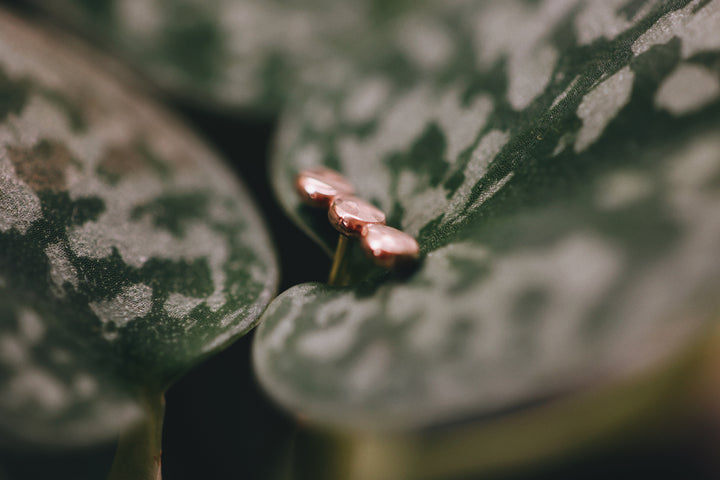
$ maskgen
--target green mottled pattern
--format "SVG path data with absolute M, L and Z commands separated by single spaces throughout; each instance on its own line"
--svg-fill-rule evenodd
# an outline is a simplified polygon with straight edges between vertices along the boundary
M 437 28 L 429 32 L 451 47 L 434 56 L 435 72 L 403 83 L 384 71 L 368 68 L 347 77 L 341 89 L 312 91 L 284 115 L 273 173 L 277 193 L 292 216 L 323 239 L 318 213 L 301 207 L 291 184 L 297 170 L 322 163 L 341 170 L 356 186 L 359 193 L 388 212 L 388 223 L 417 236 L 426 257 L 415 273 L 404 279 L 377 272 L 355 287 L 341 288 L 307 284 L 288 290 L 270 305 L 256 338 L 255 359 L 261 382 L 284 405 L 321 423 L 379 428 L 417 428 L 461 417 L 490 415 L 624 379 L 667 363 L 717 322 L 720 279 L 720 1 L 555 1 L 455 2 Z
M 112 373 L 103 370 L 103 352 L 85 351 L 58 321 L 47 321 L 59 317 L 48 302 L 37 302 L 34 298 L 20 299 L 17 292 L 7 286 L 4 276 L 0 288 L 0 387 L 0 445 L 19 441 L 33 443 L 88 444 L 105 439 L 140 418 L 143 413 L 133 397 L 133 390 Z
M 213 153 L 170 116 L 137 93 L 116 83 L 113 75 L 128 80 L 121 72 L 104 73 L 97 67 L 111 68 L 93 52 L 62 47 L 62 37 L 37 33 L 16 18 L 0 12 L 0 299 L 0 435 L 57 443 L 87 442 L 112 434 L 138 416 L 133 398 L 140 388 L 161 390 L 188 368 L 252 327 L 274 292 L 277 274 L 275 260 L 265 229 L 249 196 Z
M 265 110 L 276 110 L 300 84 L 333 84 L 339 73 L 349 70 L 347 64 L 360 57 L 379 62 L 390 62 L 393 56 L 392 52 L 384 52 L 386 24 L 411 3 L 406 1 L 383 2 L 375 0 L 349 1 L 321 0 L 101 0 L 58 0 L 53 2 L 37 1 L 39 6 L 84 32 L 99 39 L 133 63 L 164 88 L 219 107 L 249 107 Z

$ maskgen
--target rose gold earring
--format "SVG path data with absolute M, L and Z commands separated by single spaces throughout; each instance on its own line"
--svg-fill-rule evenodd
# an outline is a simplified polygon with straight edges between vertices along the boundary
M 397 229 L 385 225 L 375 224 L 371 224 L 366 226 L 362 236 L 361 245 L 367 256 L 373 260 L 376 264 L 388 269 L 408 268 L 415 264 L 419 257 L 420 253 L 419 246 L 416 240 L 411 236 Z
M 333 170 L 322 167 L 317 167 L 302 171 L 296 178 L 296 190 L 303 202 L 314 207 L 318 207 L 329 208 L 333 200 L 340 194 L 351 195 L 354 193 L 354 186 L 349 182 L 339 173 Z
M 397 229 L 387 226 L 385 214 L 373 205 L 353 195 L 354 189 L 353 185 L 339 173 L 330 169 L 322 167 L 302 171 L 296 178 L 296 188 L 301 199 L 310 206 L 328 208 L 328 219 L 335 229 L 339 231 L 340 235 L 331 270 L 330 284 L 342 283 L 341 279 L 346 250 L 351 237 L 359 238 L 363 252 L 376 264 L 387 269 L 396 269 L 410 267 L 418 260 L 420 252 L 418 243 L 413 237 Z

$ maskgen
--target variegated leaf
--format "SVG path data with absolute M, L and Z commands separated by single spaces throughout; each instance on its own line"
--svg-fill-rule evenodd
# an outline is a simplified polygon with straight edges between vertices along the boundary
M 277 274 L 274 254 L 252 201 L 218 158 L 172 117 L 135 90 L 119 84 L 113 76 L 132 82 L 85 48 L 64 46 L 61 35 L 35 31 L 18 19 L 0 11 L 0 346 L 0 438 L 20 438 L 50 443 L 83 443 L 110 436 L 140 415 L 134 396 L 142 389 L 160 391 L 192 365 L 250 329 L 274 292 Z
M 363 0 L 359 1 L 305 0 L 291 2 L 280 0 L 106 0 L 91 2 L 83 0 L 60 0 L 51 2 L 36 1 L 38 6 L 86 33 L 98 38 L 128 59 L 164 88 L 201 101 L 206 106 L 214 104 L 220 107 L 251 107 L 264 110 L 276 110 L 292 91 L 302 84 L 334 84 L 339 72 L 347 70 L 347 64 L 361 58 L 378 63 L 392 63 L 395 53 L 384 50 L 383 34 L 399 10 L 425 2 Z M 404 34 L 408 43 L 417 32 L 415 25 L 409 25 Z
M 324 215 L 301 206 L 291 183 L 298 170 L 320 164 L 341 170 L 355 185 L 359 194 L 388 212 L 388 223 L 417 237 L 426 258 L 408 279 L 377 272 L 355 287 L 337 288 L 316 284 L 293 287 L 270 305 L 255 341 L 256 368 L 265 387 L 283 405 L 322 424 L 377 429 L 415 429 L 460 418 L 493 416 L 528 405 L 542 404 L 648 372 L 671 361 L 717 323 L 720 274 L 720 1 L 551 1 L 453 2 L 441 17 L 426 18 L 428 47 L 417 52 L 436 66 L 428 75 L 399 82 L 395 74 L 372 68 L 349 74 L 333 92 L 320 88 L 296 102 L 282 122 L 274 168 L 276 192 L 292 216 L 332 247 L 322 228 Z

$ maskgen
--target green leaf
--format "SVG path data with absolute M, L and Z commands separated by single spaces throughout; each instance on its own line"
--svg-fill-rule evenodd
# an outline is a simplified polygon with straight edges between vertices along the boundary
M 405 0 L 339 2 L 332 0 L 305 0 L 289 2 L 281 0 L 213 0 L 200 2 L 193 0 L 61 0 L 52 2 L 36 1 L 39 7 L 101 41 L 136 65 L 163 88 L 224 109 L 231 107 L 250 107 L 263 110 L 276 110 L 299 84 L 333 83 L 338 72 L 347 69 L 346 56 L 372 58 L 376 61 L 387 61 L 382 52 L 384 24 L 405 7 L 419 3 Z
M 273 294 L 277 275 L 275 257 L 263 224 L 249 196 L 219 159 L 182 125 L 136 90 L 119 85 L 117 77 L 132 85 L 132 78 L 84 48 L 64 46 L 62 35 L 37 32 L 16 18 L 0 11 L 0 346 L 0 440 L 19 438 L 52 444 L 88 443 L 114 435 L 141 415 L 138 397 L 148 392 L 156 395 L 190 367 L 250 329 Z
M 319 284 L 296 286 L 278 297 L 267 310 L 255 340 L 255 363 L 262 384 L 282 405 L 323 426 L 407 432 L 470 418 L 502 418 L 531 406 L 548 405 L 649 373 L 674 361 L 717 323 L 720 254 L 720 2 L 455 2 L 427 36 L 449 48 L 435 56 L 431 73 L 402 83 L 392 71 L 359 68 L 333 91 L 321 87 L 307 94 L 283 117 L 273 173 L 277 194 L 291 215 L 331 248 L 322 213 L 301 206 L 292 188 L 297 171 L 320 164 L 341 170 L 355 185 L 358 194 L 387 212 L 389 224 L 416 236 L 426 257 L 409 278 L 377 272 L 351 288 L 335 288 Z

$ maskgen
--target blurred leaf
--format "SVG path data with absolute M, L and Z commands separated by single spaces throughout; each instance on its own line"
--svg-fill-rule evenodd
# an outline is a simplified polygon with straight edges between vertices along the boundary
M 675 360 L 717 322 L 720 273 L 720 2 L 597 2 L 558 1 L 451 2 L 442 16 L 417 14 L 417 55 L 431 65 L 428 75 L 400 83 L 391 71 L 358 67 L 333 91 L 321 86 L 299 99 L 282 120 L 273 174 L 277 194 L 291 215 L 331 248 L 332 237 L 325 235 L 323 214 L 301 206 L 292 187 L 296 172 L 319 163 L 340 170 L 354 183 L 359 195 L 385 209 L 389 223 L 417 237 L 427 258 L 408 279 L 377 271 L 355 287 L 337 288 L 311 283 L 290 289 L 270 304 L 257 335 L 254 354 L 261 383 L 281 404 L 318 425 L 377 431 L 410 431 L 470 418 L 497 418 L 634 378 Z
M 206 106 L 214 105 L 223 109 L 245 107 L 263 110 L 276 110 L 300 84 L 332 84 L 339 73 L 358 58 L 380 62 L 390 62 L 392 52 L 384 52 L 386 23 L 410 6 L 416 7 L 421 2 L 364 0 L 360 1 L 308 0 L 290 1 L 274 0 L 103 0 L 60 0 L 52 2 L 34 1 L 39 7 L 83 32 L 98 39 L 136 65 L 162 87 L 197 100 Z
M 273 294 L 277 275 L 274 255 L 263 225 L 249 196 L 217 157 L 172 117 L 134 90 L 118 85 L 115 76 L 132 86 L 132 80 L 92 52 L 63 45 L 62 35 L 35 31 L 16 18 L 0 12 L 0 346 L 0 441 L 19 439 L 51 444 L 89 443 L 108 437 L 139 418 L 138 396 L 141 390 L 160 392 L 188 368 L 250 329 Z

